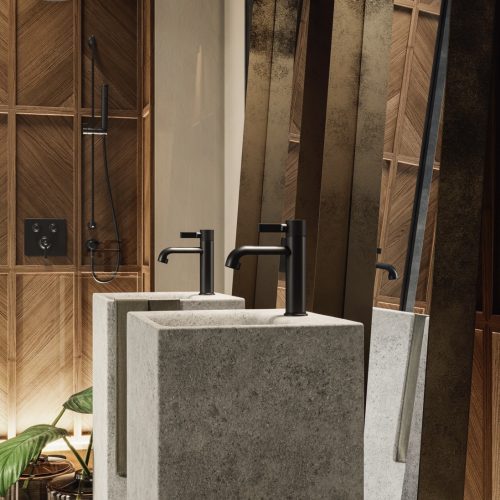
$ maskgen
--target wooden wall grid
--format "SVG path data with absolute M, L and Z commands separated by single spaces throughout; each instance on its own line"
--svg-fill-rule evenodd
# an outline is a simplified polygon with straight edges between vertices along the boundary
M 422 139 L 440 10 L 441 0 L 395 0 L 394 9 L 384 148 L 384 163 L 382 177 L 378 240 L 378 247 L 383 249 L 378 261 L 394 265 L 402 277 L 404 271 Z M 429 312 L 431 293 L 433 256 L 441 148 L 439 140 L 434 172 L 417 295 L 416 312 Z M 385 271 L 377 271 L 375 283 L 374 306 L 399 309 L 402 280 L 388 281 Z
M 71 394 L 92 384 L 92 361 L 91 301 L 93 292 L 150 290 L 152 286 L 152 212 L 151 208 L 152 160 L 152 0 L 71 0 L 64 2 L 47 2 L 36 0 L 0 0 L 0 438 L 11 436 L 32 424 L 48 422 L 57 414 L 59 405 Z M 96 82 L 98 110 L 101 82 L 110 84 L 109 166 L 123 243 L 123 264 L 118 278 L 108 286 L 98 285 L 92 280 L 84 243 L 89 237 L 87 225 L 89 207 L 88 158 L 90 139 L 81 137 L 81 126 L 90 117 L 90 53 L 86 40 L 92 34 L 96 36 L 98 47 Z M 24 257 L 24 218 L 66 218 L 68 231 L 68 252 L 66 257 Z M 110 249 L 114 239 L 103 175 L 101 140 L 96 140 L 96 215 L 100 226 L 94 235 Z M 90 430 L 91 420 L 67 415 L 64 425 L 77 436 Z M 109 262 L 107 251 L 98 256 L 99 269 Z

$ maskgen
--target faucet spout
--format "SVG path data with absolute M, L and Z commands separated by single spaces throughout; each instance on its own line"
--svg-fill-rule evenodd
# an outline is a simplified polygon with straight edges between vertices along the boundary
M 400 277 L 396 269 L 393 265 L 385 263 L 377 263 L 375 268 L 379 269 L 384 270 L 388 272 L 388 279 L 392 281 L 392 280 L 396 280 Z
M 243 256 L 250 255 L 264 256 L 268 255 L 285 257 L 286 301 L 285 316 L 306 316 L 306 292 L 305 288 L 306 274 L 306 222 L 302 220 L 287 220 L 285 224 L 264 223 L 259 225 L 259 233 L 285 233 L 284 243 L 280 246 L 242 246 L 233 250 L 228 256 L 225 265 L 230 268 L 237 270 L 240 268 L 240 261 Z
M 167 264 L 169 255 L 174 254 L 202 254 L 202 249 L 199 247 L 170 247 L 163 249 L 160 253 L 158 257 L 158 261 L 162 263 Z
M 192 232 L 180 232 L 180 238 L 196 239 L 200 240 L 200 247 L 169 247 L 162 250 L 158 257 L 158 261 L 165 264 L 168 263 L 169 254 L 198 254 L 200 257 L 200 295 L 214 295 L 214 229 L 201 229 L 200 231 Z
M 240 269 L 240 259 L 245 256 L 250 255 L 279 255 L 290 256 L 291 252 L 289 248 L 284 246 L 241 246 L 231 251 L 226 260 L 225 266 L 236 270 Z

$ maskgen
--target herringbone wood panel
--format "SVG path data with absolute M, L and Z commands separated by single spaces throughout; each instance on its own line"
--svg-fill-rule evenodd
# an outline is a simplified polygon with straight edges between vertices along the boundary
M 7 173 L 8 169 L 7 164 L 7 115 L 0 115 L 0 265 L 7 265 L 7 208 L 8 204 L 7 195 Z
M 408 93 L 402 136 L 400 154 L 412 157 L 419 157 L 421 148 L 423 130 L 429 93 L 430 80 L 433 62 L 436 36 L 439 18 L 425 13 L 419 13 L 415 41 L 414 52 L 409 82 Z
M 111 108 L 123 110 L 137 110 L 137 0 L 84 0 L 83 5 L 83 76 L 84 80 L 83 93 L 83 102 L 85 107 L 90 107 L 90 58 L 91 54 L 86 42 L 87 38 L 93 34 L 97 37 L 99 59 L 96 69 L 96 86 L 104 82 L 109 84 L 110 88 L 109 95 Z
M 120 277 L 108 285 L 99 285 L 93 280 L 91 276 L 82 276 L 81 281 L 82 305 L 82 370 L 81 389 L 86 388 L 92 384 L 92 302 L 94 293 L 110 293 L 133 292 L 138 291 L 138 280 L 137 276 Z M 87 417 L 83 419 L 83 430 L 86 431 L 91 428 L 91 419 Z
M 388 85 L 387 108 L 384 152 L 393 152 L 401 94 L 403 85 L 403 81 L 405 62 L 407 54 L 411 19 L 411 11 L 395 6 L 394 13 L 390 65 L 388 77 Z
M 0 104 L 7 104 L 8 100 L 8 70 L 7 72 L 8 64 L 8 38 L 9 34 L 8 23 L 8 7 L 9 3 L 8 0 L 0 0 Z
M 484 334 L 483 330 L 476 330 L 474 342 L 473 369 L 472 377 L 468 440 L 468 451 L 466 471 L 467 471 L 467 478 L 465 485 L 464 500 L 478 500 L 484 498 L 483 470 L 484 464 L 483 451 L 484 441 L 484 428 L 482 424 L 484 417 Z
M 389 212 L 387 227 L 388 227 L 384 246 L 380 261 L 389 263 L 395 266 L 401 272 L 404 268 L 405 258 L 412 213 L 413 202 L 415 189 L 416 177 L 418 170 L 416 166 L 399 163 L 397 167 L 396 179 L 390 193 Z M 383 276 L 381 281 L 380 294 L 386 296 L 395 297 L 399 297 L 401 288 L 401 280 L 389 281 L 386 276 Z
M 72 377 L 73 373 L 73 274 L 58 275 L 54 274 L 34 275 L 17 275 L 16 284 L 17 309 L 16 314 L 16 371 L 17 431 L 22 431 L 27 427 L 36 423 L 50 423 L 57 414 L 60 407 L 73 391 Z M 72 417 L 68 415 L 59 425 L 71 428 Z
M 8 408 L 7 404 L 8 398 L 8 372 L 7 367 L 8 355 L 7 350 L 8 346 L 7 333 L 7 275 L 0 275 L 0 439 L 6 437 L 7 432 Z
M 110 177 L 117 217 L 121 234 L 122 246 L 122 265 L 137 265 L 137 247 L 138 243 L 137 222 L 137 190 L 138 180 L 137 157 L 137 120 L 116 120 L 110 120 L 108 140 Z M 99 225 L 91 233 L 86 226 L 82 226 L 82 238 L 85 242 L 90 236 L 103 242 L 102 249 L 116 249 L 115 235 L 113 227 L 104 170 L 102 147 L 102 139 L 96 139 L 95 186 L 95 215 Z M 85 139 L 85 187 L 85 220 L 88 221 L 90 216 L 90 139 Z M 101 264 L 106 264 L 107 268 L 114 263 L 115 254 L 108 252 L 96 253 L 96 263 Z M 89 258 L 85 251 L 84 256 L 84 263 L 89 264 Z
M 17 170 L 16 174 L 17 190 L 17 222 L 16 239 L 18 264 L 71 264 L 73 260 L 73 236 L 74 232 L 73 215 L 73 177 L 74 173 L 73 160 L 73 122 L 71 118 L 61 117 L 19 116 L 17 122 Z M 46 218 L 61 218 L 67 220 L 67 257 L 25 257 L 24 252 L 24 219 L 37 217 Z
M 53 106 L 73 106 L 73 2 L 49 2 L 37 0 L 17 0 L 17 103 L 24 105 Z

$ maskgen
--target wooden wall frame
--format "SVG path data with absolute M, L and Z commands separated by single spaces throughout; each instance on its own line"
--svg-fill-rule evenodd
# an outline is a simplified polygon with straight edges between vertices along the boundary
M 92 359 L 91 294 L 96 292 L 148 290 L 152 288 L 152 187 L 153 45 L 152 0 L 72 0 L 68 2 L 42 2 L 31 0 L 0 0 L 0 36 L 8 52 L 0 51 L 0 69 L 8 76 L 0 79 L 0 138 L 6 147 L 4 156 L 0 146 L 0 171 L 5 172 L 7 203 L 0 206 L 0 242 L 6 250 L 0 252 L 0 332 L 6 340 L 0 347 L 0 438 L 11 437 L 28 425 L 50 419 L 60 403 L 72 393 L 92 384 Z M 126 239 L 127 255 L 117 280 L 108 286 L 93 287 L 83 245 L 86 238 L 82 151 L 84 144 L 81 134 L 82 122 L 90 115 L 84 90 L 89 68 L 85 38 L 91 30 L 100 36 L 103 55 L 98 67 L 104 70 L 102 78 L 110 83 L 110 155 L 113 159 L 111 170 L 119 216 L 123 216 L 122 238 Z M 24 257 L 22 249 L 21 219 L 29 215 L 35 217 L 48 217 L 60 214 L 67 219 L 70 252 L 66 258 L 33 259 Z M 91 419 L 74 416 L 62 423 L 78 438 L 91 429 Z M 105 230 L 100 237 L 108 239 Z M 98 72 L 97 85 L 102 77 Z

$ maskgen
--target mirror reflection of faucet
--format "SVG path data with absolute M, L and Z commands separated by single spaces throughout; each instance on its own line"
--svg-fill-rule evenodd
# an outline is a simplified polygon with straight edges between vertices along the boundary
M 390 281 L 399 279 L 399 275 L 396 269 L 393 265 L 385 263 L 377 263 L 375 268 L 379 269 L 384 270 L 388 272 L 388 278 Z
M 179 237 L 184 238 L 200 239 L 200 247 L 169 247 L 162 250 L 158 257 L 158 261 L 167 265 L 170 254 L 200 254 L 200 295 L 214 295 L 214 230 L 210 229 L 205 229 L 197 232 L 181 232 Z

